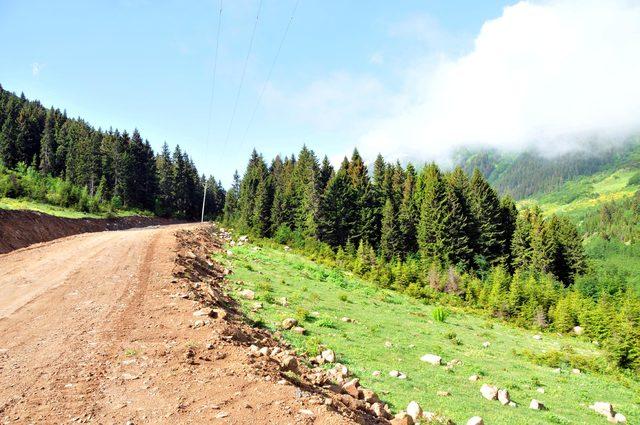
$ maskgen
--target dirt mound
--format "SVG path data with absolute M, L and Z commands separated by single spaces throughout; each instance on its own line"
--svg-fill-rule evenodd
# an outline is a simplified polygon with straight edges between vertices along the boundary
M 197 319 L 192 326 L 215 328 L 220 342 L 242 349 L 247 357 L 247 362 L 254 367 L 254 374 L 275 384 L 296 386 L 296 400 L 306 412 L 323 423 L 331 423 L 329 416 L 338 414 L 349 421 L 365 424 L 378 424 L 389 423 L 386 419 L 391 417 L 388 407 L 378 400 L 376 395 L 369 391 L 370 397 L 359 397 L 368 391 L 357 387 L 352 395 L 344 389 L 350 384 L 358 386 L 357 379 L 351 380 L 346 367 L 339 365 L 330 370 L 313 366 L 309 359 L 297 355 L 278 333 L 272 334 L 266 330 L 251 326 L 240 311 L 236 302 L 225 293 L 224 277 L 233 272 L 210 260 L 211 253 L 222 249 L 224 232 L 211 226 L 177 231 L 178 247 L 174 275 L 181 291 L 177 296 L 197 302 L 201 308 L 193 313 Z M 194 362 L 208 356 L 207 349 L 200 347 L 186 351 L 185 358 Z
M 0 254 L 5 253 L 34 244 L 82 233 L 115 230 L 122 230 L 132 228 L 176 223 L 176 221 L 165 219 L 136 216 L 107 219 L 77 219 L 61 218 L 38 212 L 23 210 L 0 210 Z

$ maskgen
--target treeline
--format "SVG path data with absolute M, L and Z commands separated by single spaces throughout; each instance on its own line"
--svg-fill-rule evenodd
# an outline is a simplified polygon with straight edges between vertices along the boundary
M 418 172 L 411 164 L 403 168 L 399 163 L 388 163 L 379 155 L 373 165 L 371 174 L 356 149 L 350 160 L 346 158 L 336 171 L 325 157 L 321 163 L 312 151 L 304 147 L 298 156 L 276 157 L 269 166 L 254 149 L 242 180 L 236 173 L 233 188 L 228 192 L 225 218 L 258 236 L 276 236 L 293 232 L 325 242 L 334 249 L 351 251 L 364 250 L 386 262 L 417 257 L 428 263 L 436 263 L 440 266 L 453 266 L 462 271 L 484 272 L 492 266 L 503 265 L 507 270 L 530 269 L 551 274 L 566 285 L 571 285 L 576 275 L 585 270 L 584 254 L 576 228 L 570 221 L 555 216 L 545 219 L 539 210 L 527 210 L 519 215 L 513 200 L 508 197 L 501 198 L 477 169 L 470 177 L 459 167 L 450 172 L 444 173 L 434 164 L 427 165 Z
M 0 85 L 0 161 L 3 165 L 0 180 L 0 195 L 16 197 L 25 196 L 45 202 L 92 212 L 134 209 L 150 211 L 160 216 L 192 219 L 200 216 L 205 177 L 199 174 L 191 158 L 177 146 L 172 153 L 166 143 L 157 155 L 136 129 L 130 135 L 127 131 L 95 129 L 82 119 L 68 118 L 66 113 L 54 108 L 46 109 L 37 101 L 31 101 L 5 90 Z M 207 195 L 207 216 L 216 217 L 222 212 L 225 193 L 220 182 L 209 176 Z
M 460 167 L 445 173 L 432 163 L 418 171 L 410 164 L 404 167 L 397 163 L 388 163 L 379 155 L 370 172 L 357 151 L 335 171 L 326 157 L 320 162 L 312 151 L 304 147 L 297 156 L 277 157 L 268 166 L 262 156 L 254 151 L 242 179 L 236 172 L 233 186 L 227 194 L 224 219 L 242 230 L 292 246 L 313 259 L 349 270 L 384 287 L 402 291 L 420 299 L 478 308 L 522 326 L 568 332 L 581 325 L 583 333 L 606 348 L 613 365 L 640 371 L 640 300 L 634 291 L 618 281 L 615 275 L 605 277 L 598 275 L 588 266 L 577 228 L 567 218 L 543 215 L 537 207 L 518 211 L 510 197 L 500 197 L 477 169 L 470 177 Z

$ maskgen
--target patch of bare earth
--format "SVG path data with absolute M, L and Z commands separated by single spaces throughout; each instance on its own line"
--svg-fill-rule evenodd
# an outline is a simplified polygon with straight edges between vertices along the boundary
M 233 301 L 224 294 L 222 283 L 225 271 L 207 259 L 210 252 L 221 247 L 210 226 L 183 225 L 155 228 L 81 235 L 0 256 L 0 423 L 187 423 L 318 424 L 375 423 L 384 420 L 375 418 L 366 402 L 344 394 L 330 382 L 328 374 L 308 369 L 302 359 L 287 357 L 293 354 L 284 343 L 277 340 L 264 330 L 255 329 L 246 324 Z M 268 346 L 267 356 L 255 350 Z

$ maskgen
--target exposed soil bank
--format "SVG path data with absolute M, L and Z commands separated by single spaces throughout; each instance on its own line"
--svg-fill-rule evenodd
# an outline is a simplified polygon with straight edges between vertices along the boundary
M 0 210 L 0 255 L 5 253 L 34 244 L 82 233 L 115 230 L 121 230 L 138 227 L 143 227 L 155 225 L 163 225 L 177 223 L 175 220 L 135 216 L 106 219 L 79 219 L 61 218 L 38 212 L 23 210 Z

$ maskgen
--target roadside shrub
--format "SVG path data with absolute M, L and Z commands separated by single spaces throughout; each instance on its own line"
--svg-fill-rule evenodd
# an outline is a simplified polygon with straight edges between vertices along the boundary
M 335 329 L 336 327 L 335 323 L 331 320 L 327 318 L 323 318 L 317 321 L 317 325 L 320 327 L 326 328 Z

